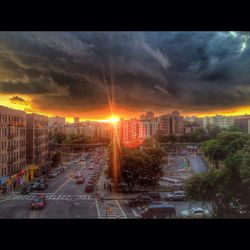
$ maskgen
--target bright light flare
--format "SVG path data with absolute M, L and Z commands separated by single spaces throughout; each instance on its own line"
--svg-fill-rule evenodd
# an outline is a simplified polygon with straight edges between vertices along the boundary
M 120 118 L 119 118 L 115 116 L 112 116 L 106 120 L 111 123 L 116 123 L 120 121 Z

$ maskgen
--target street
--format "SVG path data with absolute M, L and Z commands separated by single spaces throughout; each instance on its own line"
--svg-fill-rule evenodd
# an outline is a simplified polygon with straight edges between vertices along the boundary
M 14 192 L 14 195 L 10 195 L 4 200 L 0 200 L 0 218 L 71 218 L 82 218 L 86 219 L 90 218 L 111 219 L 139 218 L 141 213 L 143 210 L 139 207 L 129 207 L 128 204 L 129 199 L 134 198 L 138 195 L 134 194 L 131 195 L 110 193 L 106 189 L 103 201 L 98 200 L 90 193 L 85 193 L 85 188 L 86 184 L 91 177 L 96 167 L 100 165 L 97 163 L 93 164 L 93 160 L 90 156 L 84 161 L 74 160 L 67 162 L 67 166 L 64 172 L 54 178 L 47 178 L 48 188 L 41 192 L 35 192 L 25 195 L 20 194 L 20 192 Z M 164 166 L 164 175 L 171 176 L 169 171 L 172 171 L 172 177 L 183 175 L 182 164 L 185 159 L 181 156 L 172 156 L 171 159 L 174 163 L 167 169 Z M 190 161 L 190 168 L 192 173 L 198 173 L 207 171 L 205 164 L 199 156 L 192 156 L 190 155 L 185 157 Z M 47 204 L 43 209 L 35 210 L 31 210 L 31 201 L 37 193 L 42 193 L 46 195 Z M 180 216 L 180 212 L 193 206 L 200 206 L 203 204 L 197 203 L 192 203 L 188 201 L 174 201 L 170 203 L 175 206 L 177 217 Z M 80 172 L 83 176 L 86 183 L 77 185 L 76 183 L 75 175 Z M 104 172 L 103 170 L 99 180 L 98 189 L 102 190 L 103 184 L 106 180 L 104 176 Z M 166 196 L 166 192 L 161 192 L 162 199 L 165 200 Z M 89 165 L 95 165 L 94 169 L 89 169 Z

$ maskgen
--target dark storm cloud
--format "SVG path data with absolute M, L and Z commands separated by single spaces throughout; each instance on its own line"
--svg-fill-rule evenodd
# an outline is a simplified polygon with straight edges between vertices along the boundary
M 249 33 L 211 32 L 10 32 L 0 34 L 0 93 L 30 94 L 36 97 L 32 99 L 35 106 L 45 110 L 50 110 L 56 107 L 63 109 L 78 109 L 83 112 L 101 108 L 108 103 L 107 93 L 111 95 L 113 87 L 117 106 L 135 110 L 153 109 L 163 111 L 173 107 L 187 111 L 212 110 L 217 108 L 249 105 L 250 101 L 248 97 L 250 93 L 249 72 L 250 59 L 249 38 Z
M 28 103 L 22 98 L 17 96 L 13 96 L 13 97 L 9 99 L 12 103 L 17 104 L 21 104 L 25 105 Z

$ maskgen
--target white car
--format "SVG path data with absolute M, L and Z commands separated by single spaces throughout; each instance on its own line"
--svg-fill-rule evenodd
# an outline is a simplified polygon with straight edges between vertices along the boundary
M 189 210 L 184 210 L 181 212 L 181 216 L 187 218 L 205 218 L 210 216 L 209 210 L 198 207 L 194 207 Z

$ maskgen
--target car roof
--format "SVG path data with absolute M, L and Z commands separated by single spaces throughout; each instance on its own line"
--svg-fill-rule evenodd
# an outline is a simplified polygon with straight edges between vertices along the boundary
M 43 194 L 37 194 L 37 196 L 36 194 L 34 198 L 42 198 L 46 196 Z
M 167 203 L 153 203 L 148 206 L 150 208 L 175 208 L 175 206 L 171 204 Z
M 195 207 L 190 210 L 194 211 L 203 211 L 203 209 L 199 207 Z

